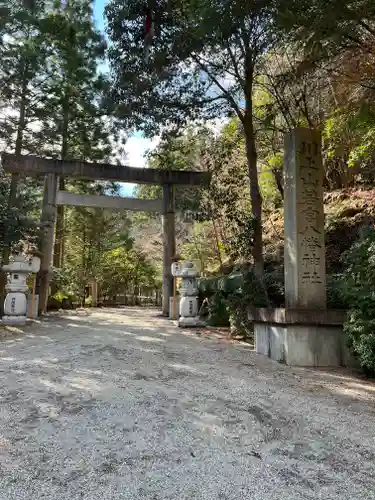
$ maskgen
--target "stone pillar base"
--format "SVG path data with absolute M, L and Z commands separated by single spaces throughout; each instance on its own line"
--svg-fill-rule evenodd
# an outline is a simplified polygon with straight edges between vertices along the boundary
M 267 356 L 274 360 L 294 366 L 313 366 L 317 367 L 356 366 L 355 360 L 351 357 L 346 346 L 346 340 L 342 327 L 346 311 L 330 310 L 314 310 L 270 309 L 255 309 L 249 314 L 249 318 L 254 322 L 255 346 L 256 352 Z
M 8 325 L 25 325 L 27 322 L 27 317 L 25 316 L 3 316 L 1 321 L 2 321 L 3 324 Z
M 204 326 L 204 324 L 200 319 L 198 316 L 192 317 L 185 317 L 181 316 L 179 319 L 178 324 L 179 327 L 187 327 L 185 328 L 194 327 L 200 327 Z

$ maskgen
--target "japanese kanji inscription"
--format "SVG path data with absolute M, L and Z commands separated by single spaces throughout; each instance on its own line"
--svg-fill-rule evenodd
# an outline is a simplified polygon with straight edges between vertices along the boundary
M 286 301 L 288 307 L 325 307 L 326 297 L 323 195 L 323 171 L 319 133 L 308 129 L 294 129 L 286 140 L 285 175 L 284 183 L 285 193 L 285 275 Z

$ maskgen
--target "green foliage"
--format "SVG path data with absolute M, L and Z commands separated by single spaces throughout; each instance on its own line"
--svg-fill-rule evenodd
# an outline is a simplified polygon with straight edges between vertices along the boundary
M 134 250 L 127 250 L 123 248 L 117 248 L 103 255 L 103 261 L 101 279 L 101 286 L 106 295 L 110 295 L 114 294 L 119 290 L 134 290 L 134 288 L 153 288 L 157 286 L 157 280 L 155 270 L 151 263 L 141 253 Z
M 92 161 L 116 161 L 123 153 L 120 130 L 138 129 L 148 135 L 163 134 L 158 147 L 148 157 L 148 168 L 210 171 L 213 179 L 208 191 L 180 187 L 176 194 L 178 211 L 197 210 L 204 214 L 203 220 L 189 225 L 177 219 L 178 251 L 185 257 L 198 261 L 204 274 L 252 262 L 259 237 L 259 223 L 283 202 L 282 174 L 283 133 L 299 125 L 322 129 L 325 174 L 328 189 L 374 184 L 375 74 L 373 65 L 375 8 L 372 1 L 306 0 L 271 0 L 222 2 L 217 0 L 158 2 L 155 23 L 156 31 L 147 64 L 144 58 L 144 2 L 140 0 L 110 0 L 107 7 L 109 25 L 111 80 L 99 72 L 106 50 L 104 37 L 93 25 L 91 0 L 43 1 L 25 2 L 10 0 L 0 8 L 0 148 L 16 154 L 29 153 L 52 158 L 74 158 Z M 104 294 L 160 285 L 161 248 L 159 219 L 144 214 L 131 217 L 86 208 L 64 209 L 59 208 L 57 241 L 62 242 L 63 268 L 54 271 L 61 296 L 81 298 L 89 281 L 96 278 Z M 38 204 L 41 196 L 39 182 L 19 180 L 17 208 L 8 210 L 9 178 L 0 177 L 0 247 L 35 246 L 38 234 Z M 248 277 L 234 275 L 204 282 L 202 293 L 212 298 L 212 310 L 242 327 L 246 321 L 247 304 L 264 304 L 262 290 Z M 364 280 L 352 296 L 347 289 L 356 285 L 348 279 L 354 260 L 344 276 L 328 276 L 328 306 L 343 308 L 363 295 L 366 306 L 354 308 L 348 323 L 353 329 L 353 344 L 365 367 L 370 364 L 371 336 L 363 340 L 356 326 L 368 321 L 366 328 L 369 333 L 372 319 L 367 317 L 370 289 Z M 283 268 L 267 268 L 263 278 L 271 304 L 277 306 L 284 303 Z M 115 184 L 61 181 L 60 187 L 91 195 L 119 191 Z M 139 197 L 161 197 L 161 187 L 142 186 L 136 190 Z M 214 133 L 205 120 L 215 118 L 226 123 L 219 134 Z M 341 216 L 335 221 L 336 229 L 343 224 Z M 327 219 L 327 225 L 331 230 L 333 222 Z M 343 282 L 346 295 L 340 292 Z M 340 253 L 344 247 L 336 243 Z
M 212 326 L 229 326 L 229 313 L 226 301 L 222 293 L 218 292 L 213 295 L 209 300 L 208 305 L 209 316 L 208 317 L 208 324 Z
M 252 254 L 258 276 L 263 276 L 262 233 L 261 227 L 262 211 L 262 200 L 259 190 L 253 107 L 253 94 L 261 67 L 261 60 L 275 43 L 277 31 L 274 26 L 277 4 L 274 0 L 260 0 L 250 3 L 245 0 L 226 2 L 219 0 L 180 0 L 173 2 L 163 2 L 154 9 L 156 32 L 147 63 L 144 57 L 143 22 L 144 4 L 142 0 L 111 0 L 107 6 L 108 33 L 112 43 L 109 52 L 114 78 L 112 97 L 117 114 L 132 126 L 143 130 L 147 136 L 162 132 L 167 134 L 174 130 L 179 130 L 190 121 L 194 121 L 236 116 L 241 122 L 246 153 L 245 160 L 250 186 L 249 195 L 254 226 Z
M 38 121 L 45 97 L 42 92 L 42 77 L 48 50 L 48 44 L 46 40 L 46 14 L 44 1 L 36 0 L 33 9 L 27 8 L 23 2 L 12 1 L 8 2 L 5 15 L 0 30 L 0 142 L 2 148 L 19 154 L 24 150 L 35 153 L 36 149 L 33 127 Z
M 65 3 L 57 4 L 47 12 L 45 29 L 48 42 L 48 59 L 44 68 L 43 93 L 47 98 L 39 118 L 42 124 L 39 132 L 34 133 L 42 155 L 61 159 L 70 158 L 94 161 L 108 161 L 113 153 L 113 145 L 117 142 L 117 132 L 114 119 L 107 116 L 107 109 L 101 105 L 109 89 L 109 84 L 106 77 L 98 72 L 99 64 L 104 61 L 105 43 L 103 35 L 95 28 L 92 16 L 92 0 L 71 0 Z
M 252 334 L 252 326 L 248 319 L 248 312 L 251 307 L 265 307 L 268 303 L 264 289 L 252 271 L 244 273 L 236 273 L 214 279 L 201 279 L 199 285 L 200 295 L 209 297 L 209 324 L 217 326 L 227 326 L 231 324 L 232 330 L 247 337 Z
M 214 228 L 212 220 L 198 223 L 188 224 L 187 225 L 189 229 L 189 238 L 181 246 L 180 254 L 185 259 L 194 261 L 199 265 L 201 274 L 205 275 L 207 271 L 211 271 L 220 267 L 220 260 L 226 255 L 225 251 L 225 247 L 221 241 L 216 241 Z
M 198 279 L 198 285 L 199 295 L 204 298 L 205 297 L 211 297 L 218 289 L 218 279 L 215 277 L 211 278 L 204 278 Z
M 284 8 L 278 11 L 278 25 L 292 33 L 295 39 L 307 41 L 311 50 L 315 48 L 315 56 L 319 49 L 332 56 L 344 47 L 351 46 L 360 47 L 364 45 L 369 35 L 373 34 L 372 23 L 375 17 L 375 7 L 372 0 L 347 0 L 344 4 L 338 0 L 289 0 L 284 3 Z
M 346 109 L 345 108 L 335 110 L 332 116 L 325 121 L 324 137 L 327 141 L 327 147 L 325 151 L 326 159 L 325 165 L 328 178 L 337 185 L 337 179 L 341 180 L 339 187 L 352 184 L 354 182 L 363 184 L 372 185 L 374 179 L 373 168 L 372 168 L 375 155 L 374 141 L 375 135 L 375 109 L 372 104 L 359 102 L 358 107 Z
M 255 230 L 254 219 L 251 215 L 246 218 L 240 219 L 237 220 L 237 226 L 238 230 L 234 240 L 232 242 L 232 251 L 234 256 L 238 259 L 242 257 L 245 261 L 249 261 L 251 257 L 251 251 L 254 244 L 254 238 Z
M 370 129 L 366 130 L 361 138 L 361 142 L 358 146 L 354 147 L 350 153 L 348 161 L 348 166 L 353 166 L 367 164 L 369 160 L 373 160 L 374 155 L 375 151 L 374 145 L 375 141 L 375 119 Z
M 342 294 L 345 301 L 349 307 L 349 314 L 344 326 L 345 332 L 348 337 L 348 343 L 354 355 L 359 361 L 360 365 L 367 374 L 375 374 L 375 257 L 375 231 L 371 228 L 367 232 L 362 239 L 356 242 L 344 256 L 345 270 L 343 274 L 342 285 Z
M 61 291 L 56 292 L 53 297 L 61 303 L 62 303 L 63 300 L 66 299 L 70 298 L 64 291 L 60 290 Z
M 266 269 L 264 279 L 267 295 L 263 286 L 255 276 L 253 271 L 239 272 L 216 278 L 205 278 L 199 280 L 199 291 L 200 299 L 208 298 L 214 313 L 210 317 L 210 324 L 218 326 L 215 322 L 219 318 L 222 326 L 224 322 L 221 318 L 228 317 L 232 332 L 248 337 L 252 337 L 253 329 L 252 324 L 248 319 L 249 308 L 262 307 L 285 307 L 284 282 L 284 268 Z M 347 309 L 348 302 L 342 293 L 343 277 L 339 275 L 327 275 L 327 299 L 328 307 L 334 309 Z
M 285 300 L 284 277 L 284 271 L 283 266 L 280 266 L 275 269 L 266 269 L 264 280 L 265 285 L 267 292 L 268 299 L 273 307 L 285 307 Z
M 252 72 L 249 66 L 254 65 L 258 57 L 268 49 L 273 40 L 272 22 L 274 2 L 265 0 L 250 4 L 243 0 L 227 3 L 217 0 L 193 0 L 161 3 L 155 10 L 155 42 L 151 48 L 149 62 L 145 63 L 143 34 L 144 24 L 144 3 L 140 0 L 112 0 L 107 4 L 108 32 L 112 44 L 108 53 L 115 77 L 112 99 L 116 102 L 118 112 L 129 119 L 131 124 L 152 134 L 166 126 L 179 128 L 189 120 L 214 118 L 218 116 L 227 116 L 235 113 L 243 117 L 243 109 L 239 103 L 244 99 L 251 100 L 248 90 L 249 79 Z M 242 57 L 247 50 L 251 57 Z M 215 22 L 220 17 L 221 23 Z
M 36 0 L 31 3 L 10 0 L 2 11 L 0 30 L 0 148 L 16 154 L 30 153 L 55 158 L 74 158 L 95 161 L 116 158 L 116 153 L 121 154 L 121 149 L 113 151 L 118 143 L 117 132 L 114 127 L 116 119 L 106 116 L 107 110 L 102 107 L 103 96 L 108 92 L 108 80 L 98 73 L 98 66 L 104 55 L 105 45 L 103 36 L 94 27 L 92 16 L 92 0 L 69 0 L 65 3 Z M 13 183 L 9 191 L 8 179 L 1 180 L 2 213 L 0 219 L 3 230 L 0 236 L 4 260 L 9 246 L 23 240 L 37 239 L 37 228 L 33 220 L 36 197 L 40 196 L 39 185 L 33 181 Z M 63 208 L 58 207 L 57 242 L 63 239 Z M 5 212 L 8 202 L 6 198 L 11 199 L 12 210 Z M 65 180 L 60 179 L 60 188 L 64 190 Z
M 349 308 L 350 306 L 347 299 L 343 293 L 343 288 L 345 279 L 342 274 L 327 274 L 327 308 L 332 309 L 339 309 L 344 310 Z
M 264 159 L 264 163 L 260 171 L 259 182 L 261 191 L 264 201 L 264 209 L 272 209 L 279 206 L 282 202 L 282 192 L 280 192 L 280 187 L 282 190 L 281 181 L 283 174 L 283 153 L 276 153 Z M 280 186 L 278 186 L 276 182 L 280 180 Z
M 29 183 L 22 182 L 20 188 L 20 197 L 22 201 L 22 209 L 14 208 L 8 210 L 8 202 L 10 182 L 9 176 L 2 176 L 0 171 L 0 249 L 1 251 L 10 246 L 11 249 L 28 250 L 35 248 L 39 236 L 40 228 L 40 224 L 37 218 L 37 211 L 40 200 L 40 190 L 38 193 L 38 186 L 35 182 Z
M 189 170 L 202 171 L 206 170 L 204 162 L 204 153 L 208 143 L 213 139 L 213 135 L 207 127 L 196 127 L 190 126 L 185 129 L 178 135 L 173 134 L 162 139 L 158 145 L 148 156 L 148 168 L 152 168 L 164 170 Z M 184 211 L 191 210 L 197 211 L 200 207 L 202 193 L 200 189 L 196 187 L 191 188 L 186 186 L 175 186 L 176 209 Z M 136 188 L 136 196 L 140 198 L 162 198 L 162 186 L 155 186 L 141 185 Z
M 232 283 L 238 286 L 233 287 L 227 295 L 226 300 L 230 314 L 230 318 L 232 333 L 240 334 L 246 337 L 252 336 L 252 324 L 248 319 L 249 311 L 251 307 L 266 307 L 268 303 L 264 288 L 251 270 L 245 273 L 246 274 L 241 275 L 241 279 L 237 279 Z M 231 277 L 229 276 L 229 280 L 231 281 Z
M 69 209 L 66 215 L 66 252 L 63 269 L 56 271 L 56 285 L 68 295 L 78 297 L 83 301 L 85 289 L 93 279 L 97 281 L 101 295 L 111 297 L 119 293 L 132 293 L 143 288 L 158 288 L 160 284 L 157 279 L 157 274 L 154 266 L 140 251 L 136 250 L 129 234 L 129 219 L 120 212 L 108 212 L 104 210 L 77 207 Z M 85 192 L 105 192 L 105 186 L 96 183 L 92 185 L 86 184 Z M 83 185 L 79 189 L 83 191 Z

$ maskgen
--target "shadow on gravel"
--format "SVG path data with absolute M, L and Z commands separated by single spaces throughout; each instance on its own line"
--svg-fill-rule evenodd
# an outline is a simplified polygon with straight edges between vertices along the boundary
M 233 363 L 234 355 L 238 356 L 236 377 L 239 382 L 252 377 L 263 381 L 268 380 L 274 384 L 288 387 L 316 398 L 331 394 L 334 399 L 349 404 L 360 402 L 375 403 L 375 383 L 355 372 L 345 369 L 307 369 L 290 367 L 281 365 L 255 353 L 248 344 L 233 342 L 219 336 L 201 335 L 196 330 L 180 329 L 172 325 L 169 320 L 158 317 L 159 309 L 126 308 L 107 309 L 103 308 L 86 312 L 70 311 L 63 314 L 51 314 L 23 328 L 16 328 L 0 341 L 0 361 L 12 361 L 7 354 L 7 346 L 16 344 L 22 347 L 28 339 L 42 339 L 47 343 L 58 343 L 61 337 L 65 337 L 66 333 L 81 329 L 89 331 L 93 342 L 85 347 L 85 356 L 88 361 L 91 355 L 101 356 L 104 361 L 112 359 L 125 361 L 126 357 L 130 355 L 141 363 L 144 354 L 154 354 L 164 358 L 166 366 L 170 366 L 172 360 L 177 364 L 189 366 L 189 355 L 195 363 L 204 362 L 207 351 L 222 353 L 222 359 Z M 170 345 L 185 336 L 187 342 L 193 342 L 202 348 L 201 361 L 196 355 L 177 351 Z M 103 331 L 110 336 L 109 342 L 103 339 Z M 177 370 L 175 377 L 181 377 Z M 96 311 L 101 317 L 95 317 Z

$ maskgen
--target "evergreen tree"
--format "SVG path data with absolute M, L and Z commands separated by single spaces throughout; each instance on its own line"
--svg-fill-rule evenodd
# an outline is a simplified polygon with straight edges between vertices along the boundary
M 256 272 L 260 278 L 263 274 L 262 237 L 262 201 L 259 188 L 257 168 L 257 155 L 253 114 L 253 95 L 257 80 L 260 60 L 275 42 L 277 32 L 274 25 L 276 0 L 257 0 L 250 3 L 243 0 L 228 2 L 207 0 L 169 1 L 154 3 L 155 34 L 147 65 L 144 58 L 143 22 L 144 2 L 140 0 L 111 0 L 106 9 L 109 23 L 109 34 L 112 44 L 109 52 L 114 74 L 113 96 L 119 116 L 126 116 L 132 124 L 151 134 L 164 128 L 179 127 L 189 119 L 205 119 L 233 115 L 239 118 L 244 131 L 253 221 L 252 251 Z
M 17 157 L 25 152 L 36 152 L 33 137 L 33 128 L 37 123 L 42 103 L 40 92 L 40 78 L 43 73 L 46 54 L 48 49 L 45 36 L 45 16 L 44 1 L 36 0 L 31 7 L 26 5 L 22 2 L 11 0 L 2 9 L 0 27 L 0 142 L 1 149 L 14 153 Z M 3 264 L 8 262 L 12 245 L 18 242 L 21 236 L 26 237 L 35 233 L 35 223 L 25 217 L 29 212 L 38 183 L 26 183 L 14 173 L 9 184 L 8 178 L 3 176 L 0 181 L 3 200 L 3 208 L 0 222 L 2 227 L 1 236 L 1 251 Z M 2 308 L 5 280 L 5 276 L 1 272 L 0 285 L 0 302 Z
M 37 136 L 43 156 L 64 160 L 69 159 L 79 159 L 89 161 L 109 160 L 115 140 L 116 132 L 113 121 L 101 105 L 108 86 L 105 76 L 98 74 L 98 64 L 104 58 L 105 46 L 103 36 L 95 28 L 93 21 L 91 0 L 69 0 L 63 3 L 57 2 L 49 14 L 49 36 L 51 52 L 47 62 L 48 77 L 45 82 L 43 92 L 47 97 L 45 107 L 48 112 L 43 116 L 41 129 Z M 58 206 L 54 260 L 55 267 L 59 267 L 63 264 L 64 246 L 64 207 Z M 64 191 L 66 180 L 60 177 L 59 189 Z
M 40 125 L 40 119 L 43 114 L 45 96 L 43 92 L 46 76 L 46 60 L 50 52 L 48 37 L 48 20 L 44 0 L 36 0 L 31 7 L 23 6 L 27 3 L 12 0 L 7 6 L 3 23 L 0 27 L 0 138 L 2 148 L 17 155 L 24 153 L 38 153 L 38 145 L 35 140 L 35 131 Z

